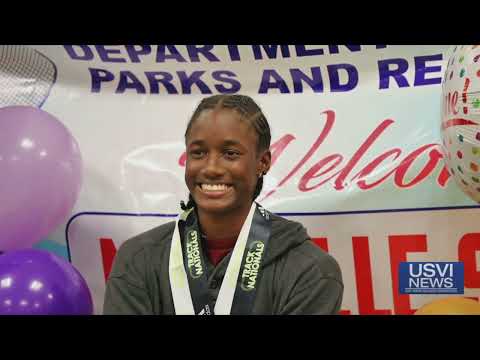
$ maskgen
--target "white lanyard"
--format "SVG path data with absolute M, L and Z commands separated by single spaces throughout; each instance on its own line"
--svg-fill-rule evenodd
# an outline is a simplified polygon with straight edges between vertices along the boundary
M 195 315 L 194 308 L 184 264 L 183 255 L 179 230 L 179 220 L 185 220 L 189 212 L 185 212 L 177 217 L 174 232 L 172 238 L 169 262 L 169 276 L 175 310 L 175 313 L 179 315 Z M 247 217 L 242 227 L 234 248 L 221 286 L 219 292 L 214 311 L 215 315 L 228 315 L 230 314 L 242 260 L 256 207 L 255 201 L 253 202 Z

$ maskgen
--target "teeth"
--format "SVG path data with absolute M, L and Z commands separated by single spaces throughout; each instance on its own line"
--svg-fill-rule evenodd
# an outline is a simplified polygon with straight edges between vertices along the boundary
M 213 185 L 209 184 L 201 184 L 201 186 L 202 190 L 211 191 L 222 191 L 227 190 L 228 186 L 224 184 L 217 184 Z

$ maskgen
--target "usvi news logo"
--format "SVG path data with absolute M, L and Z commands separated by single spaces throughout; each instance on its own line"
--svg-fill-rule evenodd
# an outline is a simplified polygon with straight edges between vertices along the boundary
M 464 294 L 464 266 L 463 262 L 401 262 L 399 269 L 399 288 L 400 294 Z

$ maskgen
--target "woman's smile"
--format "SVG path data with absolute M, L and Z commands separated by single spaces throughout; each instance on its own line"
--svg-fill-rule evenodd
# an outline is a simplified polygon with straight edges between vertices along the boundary
M 201 183 L 197 185 L 197 187 L 204 195 L 210 198 L 215 199 L 220 198 L 229 193 L 234 189 L 231 185 L 221 183 L 217 184 Z

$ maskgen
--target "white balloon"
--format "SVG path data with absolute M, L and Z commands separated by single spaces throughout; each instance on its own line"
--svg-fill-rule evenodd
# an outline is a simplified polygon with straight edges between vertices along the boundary
M 442 116 L 441 127 L 444 156 L 448 169 L 461 189 L 471 198 L 480 203 L 480 45 L 460 45 L 455 47 L 454 51 L 448 62 L 443 81 L 442 96 Z

